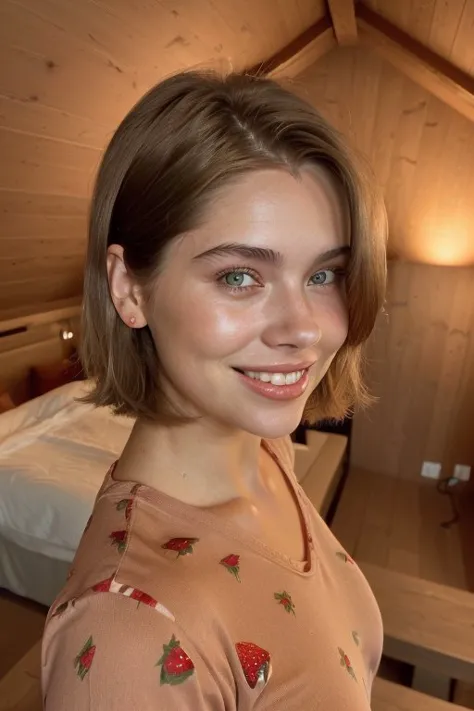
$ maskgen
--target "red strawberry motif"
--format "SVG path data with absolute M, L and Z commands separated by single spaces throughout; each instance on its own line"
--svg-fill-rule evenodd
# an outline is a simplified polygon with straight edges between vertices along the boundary
M 230 573 L 233 574 L 238 582 L 242 582 L 239 577 L 240 563 L 240 556 L 235 554 L 230 554 L 221 560 L 220 564 L 227 568 Z
M 131 499 L 125 498 L 118 502 L 116 506 L 116 510 L 119 511 L 125 511 L 125 517 L 127 521 L 129 521 L 131 516 L 132 509 L 133 503 L 133 499 Z
M 285 609 L 289 613 L 293 613 L 295 616 L 295 607 L 290 594 L 285 591 L 281 593 L 274 593 L 274 597 Z
M 134 599 L 138 601 L 137 608 L 140 604 L 140 603 L 148 605 L 154 608 L 157 604 L 157 600 L 156 600 L 146 593 L 138 589 L 134 589 L 130 596 L 133 600 Z
M 83 680 L 89 671 L 96 651 L 96 647 L 93 643 L 93 639 L 91 635 L 75 659 L 73 667 L 77 669 L 77 673 L 81 680 Z
M 197 538 L 173 538 L 166 543 L 162 545 L 162 548 L 168 550 L 175 551 L 178 553 L 178 557 L 194 553 L 193 545 L 200 540 Z
M 109 592 L 110 590 L 111 584 L 113 580 L 113 576 L 109 578 L 102 581 L 101 581 L 93 586 L 92 585 L 92 590 L 96 592 Z
M 342 560 L 347 563 L 354 564 L 354 560 L 346 553 L 342 551 L 338 551 L 337 553 L 336 551 L 336 556 L 340 558 Z
M 236 644 L 236 650 L 246 678 L 250 688 L 254 689 L 259 680 L 268 681 L 270 674 L 270 655 L 267 651 L 252 643 L 248 642 L 240 642 Z
M 160 685 L 168 684 L 173 685 L 181 684 L 193 674 L 195 668 L 192 661 L 180 646 L 180 642 L 173 635 L 169 643 L 163 646 L 163 654 L 155 666 L 161 665 Z
M 120 553 L 124 552 L 127 542 L 127 530 L 121 530 L 119 531 L 115 531 L 110 534 L 110 538 L 112 542 L 112 545 L 116 545 Z
M 339 653 L 341 658 L 341 666 L 344 666 L 353 679 L 357 681 L 354 669 L 353 668 L 351 662 L 349 658 L 341 648 L 338 648 Z

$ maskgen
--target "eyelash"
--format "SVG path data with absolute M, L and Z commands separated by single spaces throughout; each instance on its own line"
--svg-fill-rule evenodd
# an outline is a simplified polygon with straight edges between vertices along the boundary
M 248 267 L 234 267 L 236 268 L 227 269 L 220 272 L 215 276 L 220 286 L 231 293 L 241 292 L 241 293 L 249 290 L 255 288 L 255 285 L 235 287 L 231 287 L 224 282 L 224 278 L 230 274 L 239 273 L 251 275 L 258 283 L 259 281 L 258 276 L 254 270 Z M 344 277 L 346 273 L 344 269 L 339 267 L 332 268 L 321 269 L 316 272 L 312 276 L 324 271 L 331 271 L 335 276 L 335 280 L 340 280 Z M 326 288 L 334 284 L 334 282 L 327 284 L 313 284 L 313 286 L 318 286 L 321 288 Z M 259 286 L 263 286 L 260 282 Z

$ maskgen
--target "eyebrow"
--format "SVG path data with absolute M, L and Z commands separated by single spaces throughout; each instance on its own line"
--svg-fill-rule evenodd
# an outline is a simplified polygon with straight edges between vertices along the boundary
M 284 262 L 284 258 L 283 254 L 270 248 L 254 247 L 249 245 L 236 243 L 223 243 L 204 252 L 193 257 L 193 261 L 198 261 L 208 259 L 215 257 L 238 256 L 249 259 L 253 259 L 276 266 L 282 266 Z M 328 250 L 320 254 L 314 261 L 315 264 L 343 255 L 350 254 L 351 246 L 343 246 Z

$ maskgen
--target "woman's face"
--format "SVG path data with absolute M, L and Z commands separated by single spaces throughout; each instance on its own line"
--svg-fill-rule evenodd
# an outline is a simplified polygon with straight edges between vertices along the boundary
M 170 244 L 150 299 L 142 308 L 150 328 L 162 363 L 164 384 L 172 399 L 192 415 L 201 415 L 226 428 L 244 430 L 262 437 L 273 438 L 292 432 L 300 422 L 306 402 L 346 339 L 348 327 L 344 280 L 344 272 L 349 250 L 349 231 L 347 215 L 334 182 L 323 170 L 304 171 L 298 180 L 280 169 L 249 173 L 216 197 L 202 226 Z

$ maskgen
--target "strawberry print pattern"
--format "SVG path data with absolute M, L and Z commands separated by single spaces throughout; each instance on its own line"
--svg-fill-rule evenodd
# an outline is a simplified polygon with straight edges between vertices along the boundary
M 180 646 L 180 642 L 173 635 L 169 643 L 163 646 L 163 654 L 155 666 L 161 666 L 160 685 L 168 684 L 173 685 L 181 684 L 193 675 L 195 667 L 192 661 Z
M 336 556 L 346 563 L 354 564 L 354 560 L 346 553 L 343 551 L 338 551 L 337 553 L 336 551 Z
M 119 501 L 116 507 L 116 511 L 125 511 L 125 516 L 127 523 L 130 521 L 132 509 L 134 501 L 134 498 L 138 490 L 140 485 L 136 483 L 133 487 L 130 492 L 130 498 L 125 498 Z
M 353 679 L 357 681 L 354 669 L 353 668 L 351 662 L 349 658 L 341 648 L 338 648 L 339 653 L 341 658 L 341 666 L 344 666 L 349 674 L 351 675 Z
M 197 538 L 173 538 L 168 541 L 164 544 L 162 546 L 163 549 L 177 552 L 177 557 L 188 555 L 194 552 L 193 546 L 200 540 Z
M 241 581 L 239 576 L 240 566 L 240 556 L 235 554 L 230 554 L 221 560 L 220 563 L 222 565 L 233 575 L 240 584 Z
M 274 593 L 274 598 L 278 601 L 280 605 L 282 605 L 287 612 L 295 615 L 295 607 L 290 594 L 285 591 L 279 593 Z
M 271 673 L 270 654 L 265 650 L 253 643 L 247 642 L 240 642 L 236 644 L 236 649 L 238 657 L 248 684 L 251 689 L 255 689 L 258 682 L 262 682 L 266 684 L 270 677 Z
M 96 650 L 92 637 L 91 635 L 77 656 L 74 661 L 74 667 L 77 671 L 77 674 L 82 681 L 90 670 Z
M 128 534 L 127 530 L 121 530 L 119 531 L 115 531 L 111 533 L 109 537 L 111 540 L 113 545 L 117 546 L 118 552 L 121 553 L 125 551 L 127 543 Z
M 146 593 L 138 589 L 134 589 L 130 596 L 133 599 L 138 601 L 137 608 L 140 604 L 144 604 L 149 606 L 155 608 L 158 603 L 155 599 Z

